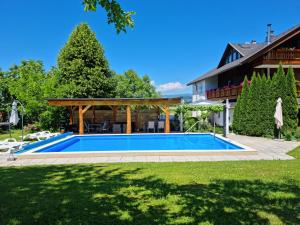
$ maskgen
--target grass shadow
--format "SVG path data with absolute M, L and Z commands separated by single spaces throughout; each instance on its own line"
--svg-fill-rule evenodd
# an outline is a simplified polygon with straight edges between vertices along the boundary
M 126 169 L 116 166 L 86 165 L 79 165 L 75 166 L 63 166 L 41 167 L 9 168 L 0 169 L 0 224 L 92 224 L 142 225 L 165 224 L 276 224 L 300 224 L 300 190 L 298 185 L 288 180 L 284 182 L 265 182 L 258 180 L 214 180 L 207 184 L 181 184 L 169 183 L 162 179 L 152 176 L 144 176 L 142 168 Z

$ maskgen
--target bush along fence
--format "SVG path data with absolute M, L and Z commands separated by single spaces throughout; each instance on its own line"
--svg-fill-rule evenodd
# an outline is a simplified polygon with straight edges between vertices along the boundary
M 250 84 L 250 86 L 246 75 L 243 84 L 243 89 L 241 95 L 237 98 L 237 103 L 235 107 L 232 127 L 234 132 L 240 134 L 254 136 L 261 136 L 272 137 L 277 136 L 277 131 L 275 127 L 274 116 L 276 101 L 280 96 L 282 100 L 283 116 L 283 124 L 282 133 L 286 136 L 296 135 L 295 134 L 298 124 L 298 106 L 296 88 L 296 83 L 293 69 L 290 67 L 286 74 L 282 66 L 280 65 L 277 71 L 272 78 L 268 76 L 253 73 Z
M 197 105 L 183 104 L 179 106 L 175 109 L 176 115 L 179 119 L 182 114 L 183 126 L 183 131 L 187 131 L 188 130 L 191 132 L 212 132 L 213 128 L 209 121 L 210 116 L 214 113 L 222 112 L 224 110 L 224 106 L 222 105 Z M 198 112 L 197 117 L 192 117 L 192 112 Z M 194 126 L 197 122 L 199 126 Z

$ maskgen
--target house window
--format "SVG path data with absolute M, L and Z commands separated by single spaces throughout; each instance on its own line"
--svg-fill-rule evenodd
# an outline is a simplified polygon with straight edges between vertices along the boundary
M 200 83 L 198 88 L 199 92 L 199 95 L 204 95 L 204 87 L 203 83 Z
M 198 95 L 198 85 L 196 85 L 198 84 L 194 85 L 196 95 L 197 93 Z
M 241 58 L 241 57 L 240 53 L 233 49 L 231 49 L 228 54 L 227 59 L 226 57 L 225 64 L 226 64 L 230 63 L 240 58 Z

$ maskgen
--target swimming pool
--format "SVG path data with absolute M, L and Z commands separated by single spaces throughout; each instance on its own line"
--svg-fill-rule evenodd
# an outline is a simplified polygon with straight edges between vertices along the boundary
M 124 152 L 142 152 L 185 151 L 226 151 L 245 150 L 244 148 L 219 137 L 215 137 L 211 134 L 138 134 L 136 135 L 132 134 L 130 135 L 86 135 L 82 136 L 78 135 L 71 136 L 71 137 L 53 144 L 35 150 L 31 153 L 73 153 L 96 152 L 101 153 Z

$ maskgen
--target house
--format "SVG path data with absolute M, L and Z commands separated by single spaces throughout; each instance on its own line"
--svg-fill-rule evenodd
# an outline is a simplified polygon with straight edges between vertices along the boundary
M 232 121 L 233 109 L 238 96 L 241 95 L 242 85 L 245 75 L 248 75 L 248 79 L 255 72 L 272 76 L 272 75 L 277 69 L 280 62 L 286 70 L 290 66 L 294 69 L 296 81 L 300 81 L 300 24 L 276 36 L 274 34 L 271 24 L 268 23 L 266 39 L 263 43 L 259 43 L 254 40 L 244 43 L 228 43 L 222 56 L 216 68 L 211 70 L 197 78 L 187 84 L 188 85 L 193 87 L 193 95 L 192 99 L 193 103 L 217 101 L 222 102 L 227 99 L 229 99 L 232 108 L 230 111 L 230 124 Z M 222 125 L 223 121 L 222 115 L 218 115 L 214 117 L 217 124 Z M 297 93 L 300 98 L 300 82 L 297 82 Z

